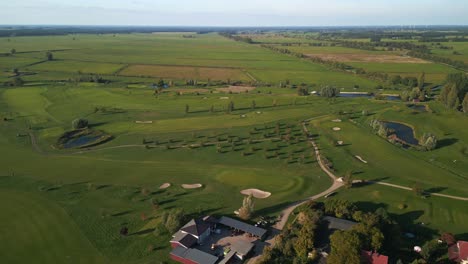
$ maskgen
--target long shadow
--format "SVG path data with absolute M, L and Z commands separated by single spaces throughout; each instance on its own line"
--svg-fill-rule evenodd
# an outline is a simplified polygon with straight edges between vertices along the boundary
M 129 236 L 138 235 L 142 235 L 150 233 L 154 231 L 156 229 L 154 228 L 150 228 L 140 231 L 130 234 L 129 235 Z
M 176 199 L 170 199 L 162 201 L 158 204 L 161 205 L 162 205 L 170 203 L 176 201 Z
M 269 207 L 264 208 L 259 210 L 255 212 L 255 214 L 260 216 L 263 215 L 267 215 L 272 213 L 277 212 L 291 205 L 293 204 L 291 203 L 298 204 L 302 202 L 303 201 L 294 201 L 296 202 L 290 201 L 286 201 L 288 202 L 283 202 L 279 204 Z
M 126 215 L 132 212 L 132 210 L 126 210 L 128 211 L 124 211 L 117 213 L 110 215 L 113 216 L 113 217 Z
M 424 190 L 424 192 L 429 193 L 438 193 L 442 192 L 442 191 L 447 189 L 447 187 L 434 187 Z
M 458 142 L 459 140 L 455 138 L 445 138 L 447 139 L 442 139 L 438 141 L 437 147 L 438 149 L 441 148 L 449 146 L 454 144 Z
M 88 125 L 89 129 L 90 128 L 101 126 L 106 124 L 109 122 L 96 122 L 98 123 L 93 123 Z

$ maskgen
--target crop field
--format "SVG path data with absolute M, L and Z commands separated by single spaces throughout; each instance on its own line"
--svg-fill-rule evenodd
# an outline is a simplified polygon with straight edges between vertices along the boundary
M 429 112 L 417 112 L 409 108 L 407 102 L 379 100 L 372 98 L 327 98 L 310 94 L 326 85 L 336 86 L 342 91 L 380 92 L 375 89 L 381 82 L 349 72 L 261 47 L 258 43 L 291 43 L 301 38 L 297 36 L 270 35 L 255 37 L 253 45 L 212 33 L 156 33 L 151 34 L 81 34 L 53 36 L 0 38 L 0 53 L 9 53 L 13 47 L 17 53 L 0 57 L 0 81 L 4 82 L 22 78 L 21 84 L 7 83 L 0 87 L 0 202 L 1 239 L 18 243 L 7 243 L 0 250 L 0 254 L 9 263 L 172 263 L 169 257 L 171 233 L 159 231 L 164 214 L 180 207 L 190 217 L 212 214 L 233 216 L 242 203 L 244 189 L 256 188 L 272 193 L 269 198 L 255 200 L 255 220 L 262 216 L 277 217 L 286 206 L 324 191 L 332 185 L 332 180 L 320 169 L 310 138 L 318 144 L 322 156 L 331 161 L 336 176 L 343 176 L 351 170 L 355 179 L 381 181 L 410 187 L 417 185 L 429 192 L 468 197 L 467 115 L 446 108 L 436 100 L 420 103 L 428 105 Z M 414 192 L 377 185 L 369 185 L 348 189 L 340 189 L 336 196 L 360 203 L 370 210 L 380 204 L 397 216 L 409 231 L 419 222 L 427 222 L 427 235 L 447 230 L 460 235 L 466 234 L 466 202 L 442 197 L 417 197 Z M 374 133 L 369 125 L 372 118 L 409 124 L 418 138 L 427 132 L 437 135 L 440 144 L 433 151 L 423 152 L 394 145 Z M 446 75 L 457 70 L 441 64 L 358 60 L 349 62 L 352 66 L 403 76 L 417 76 L 424 70 L 428 82 L 443 84 Z M 382 51 L 373 52 L 341 47 L 288 46 L 288 48 L 320 54 L 358 56 L 399 56 Z M 85 143 L 67 146 L 67 135 L 77 131 L 86 131 Z M 77 118 L 89 121 L 85 129 L 75 130 Z M 202 184 L 199 189 L 183 189 L 182 184 Z M 122 227 L 130 229 L 126 237 L 119 233 Z M 105 140 L 96 143 L 95 135 L 105 135 Z M 44 54 L 51 50 L 54 58 L 48 61 Z M 310 43 L 317 41 L 303 37 L 299 42 Z M 312 135 L 305 133 L 302 123 L 309 120 L 306 126 Z M 172 185 L 166 189 L 159 189 L 164 182 Z
M 120 75 L 131 76 L 148 76 L 169 79 L 182 79 L 217 80 L 231 80 L 250 81 L 249 77 L 239 69 L 221 68 L 177 66 L 140 65 L 131 65 L 120 72 Z

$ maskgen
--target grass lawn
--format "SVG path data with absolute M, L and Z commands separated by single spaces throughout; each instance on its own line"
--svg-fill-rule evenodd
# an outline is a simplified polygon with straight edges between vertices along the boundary
M 107 261 L 94 247 L 93 245 L 76 224 L 73 218 L 69 216 L 65 210 L 56 203 L 44 198 L 39 195 L 27 192 L 17 191 L 1 188 L 0 197 L 0 220 L 2 224 L 1 231 L 1 237 L 3 241 L 10 241 L 2 245 L 0 252 L 3 262 L 10 263 L 28 263 L 32 261 L 35 263 L 103 263 Z

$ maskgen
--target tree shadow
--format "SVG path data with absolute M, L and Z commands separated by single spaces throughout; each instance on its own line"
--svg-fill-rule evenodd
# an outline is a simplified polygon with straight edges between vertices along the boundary
M 128 211 L 124 211 L 117 213 L 112 214 L 110 215 L 114 217 L 126 215 L 132 212 L 132 210 L 126 210 Z
M 442 191 L 447 189 L 447 187 L 434 187 L 430 188 L 423 191 L 430 194 L 431 193 L 440 193 Z
M 449 146 L 454 144 L 458 142 L 459 140 L 455 138 L 447 138 L 439 140 L 437 144 L 437 148 L 441 148 Z
M 88 127 L 91 128 L 101 126 L 106 124 L 109 122 L 96 122 L 98 123 L 89 124 Z
M 150 233 L 154 231 L 156 229 L 154 228 L 150 228 L 143 230 L 129 234 L 129 236 L 138 235 L 142 235 Z

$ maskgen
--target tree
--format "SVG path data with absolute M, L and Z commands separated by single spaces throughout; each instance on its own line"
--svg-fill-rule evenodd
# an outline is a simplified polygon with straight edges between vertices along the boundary
M 163 79 L 160 79 L 157 84 L 159 88 L 160 86 L 162 89 L 165 85 L 165 83 Z
M 161 221 L 169 232 L 173 233 L 179 229 L 182 225 L 186 219 L 185 220 L 186 217 L 184 211 L 181 209 L 177 209 L 167 212 L 167 211 L 162 215 L 161 220 Z
M 414 184 L 412 188 L 413 191 L 416 195 L 421 196 L 424 194 L 424 191 L 419 184 Z
M 189 113 L 189 106 L 187 103 L 185 106 L 185 112 L 186 114 Z
M 434 262 L 437 258 L 437 251 L 439 250 L 440 246 L 437 240 L 432 240 L 430 241 L 429 241 L 424 244 L 420 253 L 423 258 L 430 263 L 434 263 Z
M 434 135 L 430 133 L 424 133 L 420 140 L 419 139 L 419 144 L 423 147 L 428 151 L 435 149 L 437 146 L 437 137 Z
M 345 174 L 343 178 L 344 186 L 349 189 L 350 188 L 352 187 L 353 181 L 353 176 L 352 178 L 353 173 L 352 170 L 348 170 Z
M 46 60 L 51 61 L 53 60 L 53 53 L 49 51 L 47 52 L 46 53 Z
M 228 111 L 227 109 L 228 113 L 230 113 L 235 110 L 234 103 L 233 101 L 230 101 L 228 105 Z
M 251 108 L 252 110 L 256 108 L 256 102 L 254 99 L 251 104 Z
M 127 236 L 129 231 L 127 227 L 122 227 L 120 230 L 120 235 L 125 236 Z
M 214 111 L 214 105 L 212 105 L 210 109 L 210 112 L 213 113 Z
M 157 199 L 155 198 L 151 198 L 150 203 L 151 201 L 151 205 L 154 210 L 157 210 L 159 207 L 159 203 Z
M 360 264 L 361 262 L 360 256 L 361 242 L 358 235 L 355 231 L 344 231 L 338 230 L 330 236 L 331 252 L 327 259 L 327 263 L 339 263 L 356 264 Z
M 466 93 L 465 94 L 462 104 L 462 109 L 465 114 L 468 114 L 468 92 Z
M 72 125 L 73 129 L 82 129 L 87 127 L 88 125 L 88 120 L 81 118 L 73 120 Z
M 325 86 L 321 88 L 320 95 L 324 97 L 330 98 L 339 96 L 340 92 L 338 88 L 331 86 Z
M 451 109 L 458 109 L 460 102 L 458 96 L 458 89 L 456 86 L 452 86 L 452 88 L 448 94 L 447 97 L 447 101 L 446 106 Z
M 12 48 L 10 51 L 10 52 L 12 55 L 16 54 L 16 49 Z
M 418 82 L 418 86 L 420 90 L 423 90 L 425 82 L 425 72 L 422 72 L 419 77 Z
M 239 217 L 244 220 L 248 220 L 252 217 L 254 210 L 254 204 L 253 195 L 251 194 L 245 197 L 244 197 L 242 206 L 239 210 Z
M 457 241 L 455 237 L 452 233 L 446 233 L 448 232 L 441 234 L 441 240 L 445 242 L 448 246 L 454 245 Z
M 16 77 L 19 73 L 19 72 L 18 68 L 14 68 L 12 71 L 14 75 L 15 74 Z

